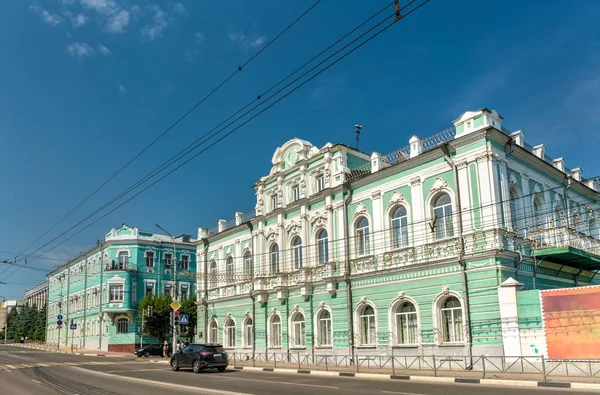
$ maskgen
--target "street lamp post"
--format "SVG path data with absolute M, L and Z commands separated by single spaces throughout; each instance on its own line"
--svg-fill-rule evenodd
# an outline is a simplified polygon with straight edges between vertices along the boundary
M 173 245 L 173 284 L 174 302 L 178 301 L 177 282 L 177 270 L 176 249 L 176 245 L 175 238 L 167 231 L 162 227 L 156 223 L 155 224 L 158 228 L 164 232 L 172 239 Z M 175 322 L 175 316 L 173 311 L 172 320 L 172 353 L 174 354 L 176 351 L 176 340 L 177 334 Z

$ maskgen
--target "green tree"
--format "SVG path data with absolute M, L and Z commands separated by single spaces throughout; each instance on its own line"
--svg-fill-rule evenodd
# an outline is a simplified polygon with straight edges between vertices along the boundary
M 46 303 L 38 313 L 37 324 L 33 335 L 33 339 L 41 341 L 45 341 L 46 336 L 47 318 L 47 306 Z
M 181 303 L 182 306 L 179 310 L 181 314 L 185 314 L 189 315 L 189 324 L 181 327 L 181 336 L 187 337 L 191 341 L 193 341 L 195 336 L 197 319 L 197 314 L 196 295 L 190 295 L 189 297 L 182 300 Z
M 18 341 L 20 337 L 18 333 L 18 327 L 20 323 L 21 318 L 21 314 L 17 308 L 12 308 L 8 315 L 6 319 L 7 325 L 7 338 L 16 341 Z
M 171 317 L 171 313 L 172 309 L 170 305 L 172 301 L 171 296 L 167 294 L 158 296 L 148 295 L 141 299 L 140 304 L 139 302 L 140 313 L 144 312 L 144 334 L 149 336 L 158 338 L 161 342 L 167 339 L 172 332 Z M 147 309 L 149 306 L 153 306 L 153 313 L 151 317 L 147 317 Z M 140 324 L 141 322 L 141 315 L 140 317 Z

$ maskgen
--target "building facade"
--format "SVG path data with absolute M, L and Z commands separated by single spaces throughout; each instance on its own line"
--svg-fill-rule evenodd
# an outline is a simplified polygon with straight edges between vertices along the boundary
M 199 228 L 197 246 L 199 307 L 198 316 L 199 336 L 251 357 L 257 352 L 344 355 L 502 355 L 506 352 L 499 294 L 500 285 L 511 278 L 527 291 L 596 284 L 600 249 L 599 188 L 597 180 L 583 180 L 581 169 L 567 169 L 564 160 L 547 157 L 544 145 L 532 146 L 525 141 L 522 130 L 512 133 L 503 128 L 499 113 L 485 109 L 462 114 L 448 130 L 423 139 L 413 135 L 406 146 L 387 155 L 368 155 L 342 144 L 327 144 L 320 149 L 301 139 L 290 140 L 273 153 L 271 170 L 256 183 L 256 209 L 248 214 L 236 213 L 234 221 L 220 220 L 216 229 Z
M 133 351 L 140 340 L 141 318 L 138 313 L 138 302 L 146 295 L 174 294 L 174 269 L 177 268 L 177 294 L 181 299 L 195 293 L 195 276 L 196 266 L 194 242 L 186 235 L 175 237 L 175 242 L 168 236 L 143 231 L 123 224 L 121 228 L 113 228 L 105 237 L 105 241 L 56 269 L 48 275 L 49 290 L 47 343 L 69 345 L 73 342 L 76 347 L 109 351 Z M 62 316 L 62 329 L 57 326 L 58 316 Z M 76 324 L 78 329 L 70 330 L 70 323 Z
M 30 306 L 34 306 L 38 311 L 42 309 L 47 302 L 48 294 L 48 283 L 47 281 L 35 287 L 28 290 L 24 292 L 25 303 Z
M 5 300 L 0 303 L 0 329 L 5 330 L 7 322 L 7 317 L 10 312 L 15 308 L 19 311 L 24 306 L 24 301 L 20 300 Z

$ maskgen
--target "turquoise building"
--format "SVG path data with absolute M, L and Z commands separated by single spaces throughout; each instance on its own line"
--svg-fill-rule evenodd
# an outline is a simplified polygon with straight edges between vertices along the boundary
M 255 183 L 255 209 L 248 214 L 236 213 L 233 221 L 220 220 L 216 229 L 199 228 L 196 242 L 198 267 L 198 336 L 252 358 L 255 353 L 299 353 L 303 355 L 461 355 L 508 355 L 516 350 L 514 339 L 505 344 L 511 328 L 506 326 L 501 289 L 511 289 L 513 301 L 528 299 L 515 296 L 524 291 L 576 287 L 598 283 L 600 240 L 599 182 L 583 179 L 581 168 L 568 169 L 563 158 L 553 159 L 546 154 L 544 145 L 528 145 L 522 131 L 510 132 L 502 127 L 503 118 L 496 112 L 484 109 L 463 113 L 449 129 L 423 139 L 413 135 L 405 146 L 386 155 L 367 154 L 342 144 L 327 144 L 320 148 L 300 139 L 292 139 L 274 151 L 270 170 Z M 527 316 L 527 307 L 520 306 L 521 316 Z
M 188 235 L 181 235 L 174 238 L 141 230 L 124 224 L 119 228 L 114 228 L 104 236 L 106 240 L 48 274 L 48 310 L 47 343 L 70 347 L 72 342 L 76 348 L 95 349 L 107 351 L 132 351 L 140 342 L 141 318 L 138 311 L 138 302 L 146 295 L 174 294 L 174 271 L 177 266 L 177 295 L 181 299 L 193 294 L 196 281 L 196 265 L 194 241 Z M 62 316 L 63 325 L 60 329 L 57 324 L 58 316 Z M 76 324 L 78 329 L 70 330 L 70 323 Z M 145 338 L 145 342 L 154 340 Z

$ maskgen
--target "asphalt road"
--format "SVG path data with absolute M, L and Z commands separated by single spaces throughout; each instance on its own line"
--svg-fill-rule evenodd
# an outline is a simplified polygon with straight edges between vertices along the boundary
M 325 377 L 313 375 L 289 374 L 262 372 L 227 371 L 223 373 L 208 371 L 198 374 L 188 371 L 172 372 L 166 363 L 151 363 L 148 359 L 126 358 L 88 357 L 0 346 L 0 395 L 46 395 L 55 394 L 100 395 L 205 394 L 235 395 L 256 394 L 294 394 L 328 395 L 333 394 L 430 395 L 501 395 L 574 394 L 583 392 L 578 390 L 530 388 L 490 387 L 477 384 L 439 384 L 345 377 Z

